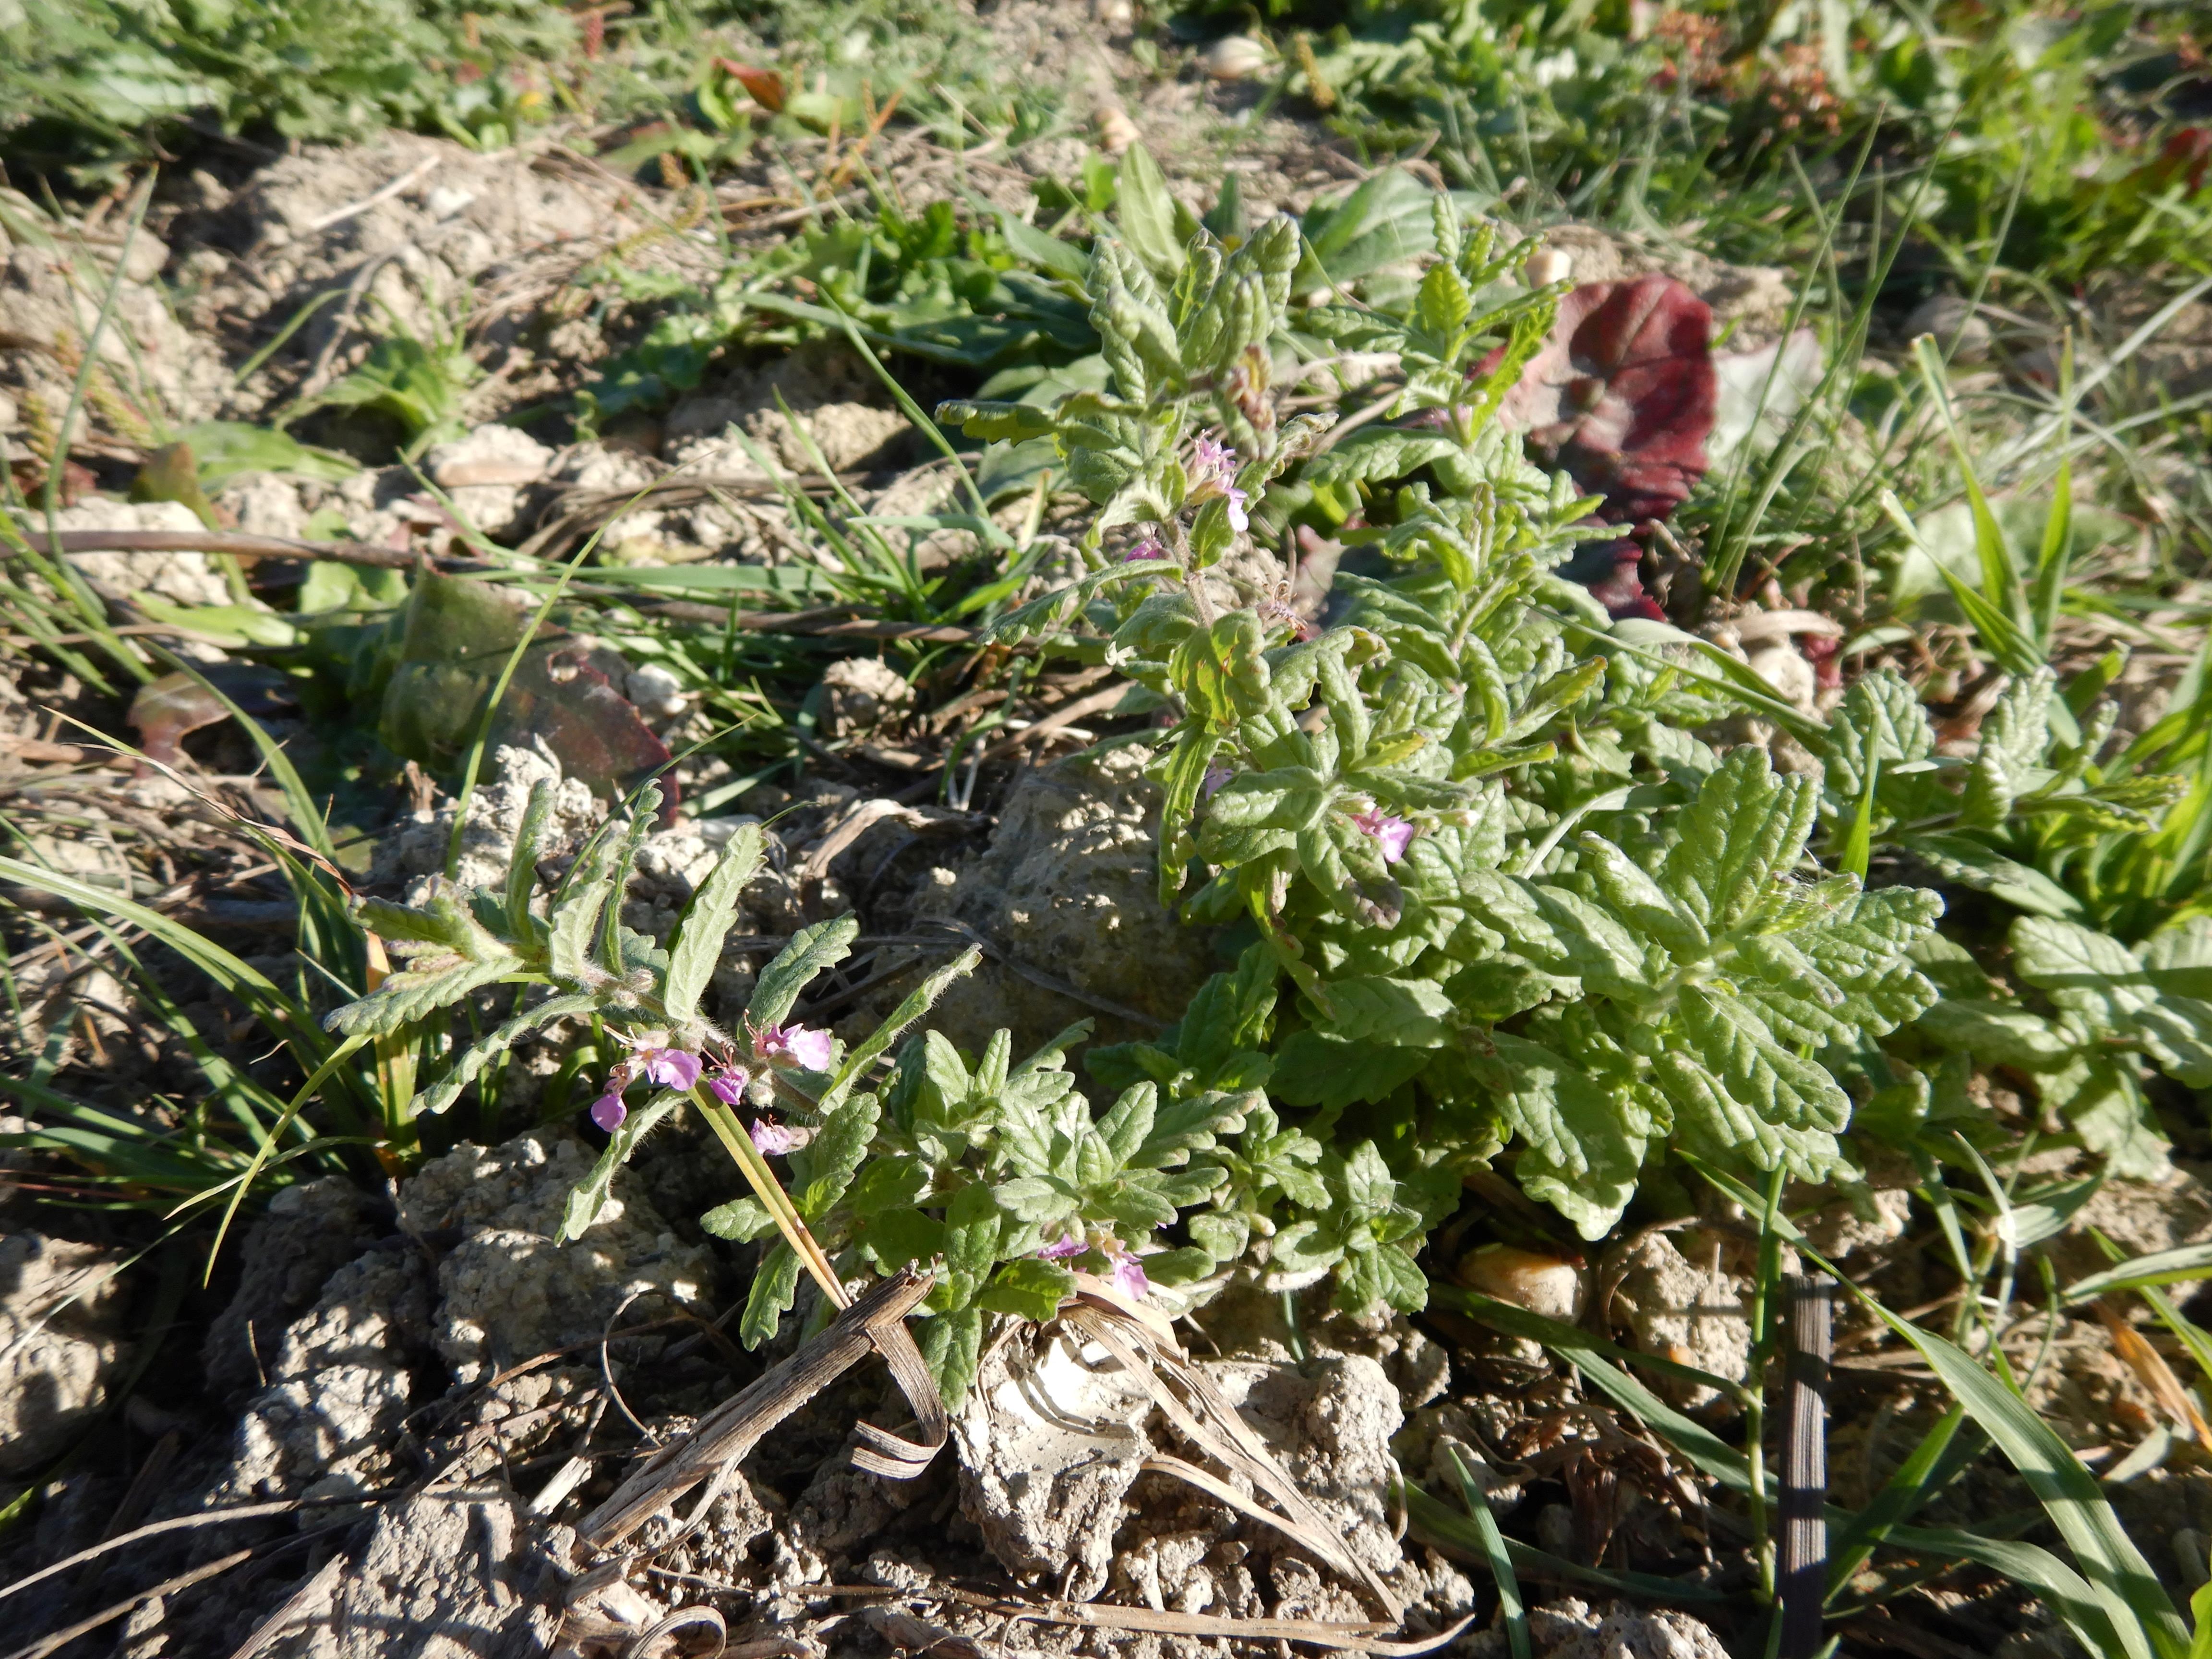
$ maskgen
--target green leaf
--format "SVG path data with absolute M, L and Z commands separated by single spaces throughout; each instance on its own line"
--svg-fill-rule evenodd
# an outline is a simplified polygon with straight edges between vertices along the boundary
M 615 890 L 615 846 L 611 836 L 604 832 L 593 839 L 574 865 L 552 904 L 549 918 L 548 969 L 554 979 L 574 984 L 582 980 L 589 968 L 601 911 Z
M 2212 1277 L 2212 1243 L 2183 1246 L 2130 1259 L 2066 1286 L 2061 1299 L 2070 1305 L 2108 1295 L 2171 1284 L 2198 1281 Z
M 2012 682 L 1983 725 L 1978 749 L 1970 769 L 1959 817 L 1967 828 L 1993 830 L 2002 828 L 2019 798 L 2034 790 L 2045 772 L 2042 763 L 2051 743 L 2049 724 L 2056 675 L 2045 665 Z
M 586 993 L 554 997 L 508 1019 L 459 1056 L 444 1078 L 417 1097 L 413 1109 L 418 1113 L 437 1114 L 448 1109 L 465 1088 L 479 1076 L 495 1056 L 503 1052 L 525 1033 L 568 1017 L 588 1014 L 598 1006 L 598 1000 Z
M 784 1314 L 793 1307 L 802 1264 L 787 1243 L 779 1238 L 765 1250 L 751 1284 L 739 1327 L 740 1342 L 747 1351 L 757 1349 L 775 1335 Z
M 776 1220 L 757 1198 L 745 1196 L 719 1206 L 703 1212 L 698 1219 L 703 1231 L 715 1237 L 738 1243 L 750 1243 L 776 1230 Z
M 662 995 L 669 1019 L 681 1025 L 696 1018 L 702 994 L 720 963 L 722 945 L 737 915 L 744 889 L 759 869 L 763 840 L 758 825 L 744 825 L 732 835 L 716 866 L 692 896 L 669 943 L 670 959 Z
M 1650 1127 L 1645 1114 L 1540 1045 L 1502 1034 L 1492 1035 L 1498 1059 L 1512 1075 L 1512 1088 L 1503 1097 L 1505 1121 L 1525 1144 L 1514 1168 L 1517 1181 L 1530 1197 L 1551 1205 L 1569 1219 L 1585 1240 L 1601 1238 L 1619 1219 L 1635 1194 Z
M 949 1411 L 958 1412 L 979 1369 L 983 1320 L 980 1310 L 967 1308 L 915 1319 L 911 1323 L 921 1352 Z
M 988 1286 L 975 1297 L 975 1306 L 983 1310 L 1008 1314 L 1042 1323 L 1056 1316 L 1061 1302 L 1074 1292 L 1074 1273 L 1060 1263 L 1026 1256 L 1001 1265 Z
M 860 930 L 858 917 L 849 915 L 811 925 L 795 933 L 785 948 L 760 972 L 745 1017 L 757 1028 L 782 1024 L 807 985 L 820 974 L 844 961 Z
M 809 1222 L 819 1221 L 843 1195 L 875 1137 L 881 1111 L 875 1094 L 857 1094 L 827 1115 L 811 1142 L 789 1154 L 790 1196 L 802 1217 Z
M 932 1006 L 951 981 L 969 973 L 981 959 L 981 950 L 971 946 L 951 962 L 924 979 L 867 1037 L 847 1052 L 817 1105 L 824 1111 L 835 1109 L 864 1071 Z
M 1876 771 L 1893 773 L 1898 766 L 1922 763 L 1935 754 L 1935 732 L 1913 687 L 1893 668 L 1885 665 L 1854 681 L 1833 714 L 1817 751 L 1825 763 L 1826 787 L 1840 800 L 1849 802 L 1862 798 Z
M 1781 1127 L 1839 1132 L 1849 1120 L 1850 1100 L 1823 1067 L 1779 1046 L 1760 1018 L 1741 1000 L 1687 987 L 1680 1002 L 1683 1025 L 1705 1060 L 1733 1099 L 1753 1110 L 1764 1123 Z
M 425 970 L 392 973 L 374 994 L 333 1011 L 324 1021 L 326 1029 L 344 1036 L 386 1036 L 440 1008 L 455 1004 L 474 991 L 521 969 L 520 959 L 511 957 L 488 962 L 448 959 L 451 964 Z
M 1140 143 L 1125 152 L 1121 163 L 1115 222 L 1122 239 L 1158 278 L 1170 281 L 1184 267 L 1185 253 L 1176 231 L 1176 208 L 1158 164 Z
M 1267 1089 L 1272 1097 L 1287 1105 L 1340 1109 L 1350 1104 L 1382 1101 L 1431 1063 L 1433 1051 L 1368 1041 L 1349 1042 L 1309 1028 L 1293 1034 L 1279 1049 Z
M 664 1091 L 642 1108 L 630 1113 L 615 1132 L 586 1177 L 569 1192 L 555 1243 L 564 1244 L 576 1241 L 593 1224 L 610 1192 L 614 1175 L 629 1159 L 647 1133 L 673 1111 L 686 1097 Z
M 1996 853 L 1964 833 L 1934 833 L 1904 838 L 1903 848 L 1923 860 L 1946 878 L 1988 893 L 2031 915 L 2052 917 L 2072 917 L 2081 914 L 2080 902 L 2040 872 Z
M 1327 1035 L 1344 1040 L 1424 1048 L 1439 1048 L 1449 1040 L 1456 1014 L 1450 999 L 1441 987 L 1431 981 L 1368 977 L 1331 981 L 1328 988 L 1335 1016 L 1326 1024 Z
M 1680 904 L 1714 933 L 1725 933 L 1742 925 L 1768 898 L 1775 878 L 1792 869 L 1802 854 L 1817 811 L 1817 790 L 1808 779 L 1775 776 L 1765 750 L 1747 744 L 1732 751 L 1678 817 L 1679 842 L 1666 858 L 1666 885 Z
M 2185 1659 L 2189 1634 L 2161 1584 L 2115 1515 L 2094 1477 L 2043 1419 L 2018 1395 L 1953 1344 L 1889 1312 L 1871 1298 L 1862 1297 L 1869 1307 L 1921 1354 L 1947 1389 L 2005 1454 L 2051 1517 L 2113 1626 L 2128 1659 Z
M 530 906 L 535 890 L 537 851 L 553 810 L 555 787 L 552 779 L 540 779 L 533 785 L 512 848 L 505 889 L 505 911 L 510 937 L 519 941 L 530 940 L 534 932 Z

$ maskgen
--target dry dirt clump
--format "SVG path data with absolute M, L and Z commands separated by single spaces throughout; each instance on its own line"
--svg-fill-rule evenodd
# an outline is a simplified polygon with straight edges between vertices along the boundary
M 400 1190 L 399 1225 L 410 1235 L 461 1234 L 440 1261 L 434 1341 L 457 1381 L 469 1383 L 533 1357 L 597 1341 L 621 1314 L 626 1323 L 643 1323 L 685 1308 L 701 1311 L 714 1305 L 721 1275 L 711 1251 L 678 1238 L 626 1172 L 617 1176 L 595 1223 L 572 1245 L 554 1243 L 568 1195 L 589 1171 L 595 1154 L 569 1134 L 536 1130 L 491 1150 L 465 1144 L 428 1165 Z
M 164 424 L 204 419 L 217 411 L 230 383 L 220 351 L 206 329 L 183 325 L 169 308 L 160 279 L 171 250 L 143 228 L 127 240 L 117 218 L 63 227 L 21 192 L 0 188 L 0 440 L 18 459 L 27 448 L 44 453 L 57 433 L 112 281 L 115 284 L 113 306 L 87 390 L 91 410 L 121 437 L 142 442 Z
M 121 1328 L 127 1301 L 117 1273 L 121 1259 L 112 1252 L 25 1230 L 0 1239 L 0 1474 L 25 1474 L 40 1468 L 66 1449 L 107 1404 L 107 1389 L 125 1353 Z
M 1003 806 L 999 824 L 984 852 L 957 868 L 937 866 L 927 870 L 914 900 L 917 916 L 950 918 L 974 929 L 997 953 L 950 989 L 932 1015 L 934 1022 L 959 1046 L 980 1049 L 1000 1026 L 1012 1030 L 1016 1053 L 1026 1053 L 1078 1018 L 1096 1017 L 1102 1041 L 1148 1036 L 1181 1017 L 1192 995 L 1217 966 L 1206 933 L 1184 926 L 1158 898 L 1155 855 L 1159 790 L 1140 775 L 1141 757 L 1122 750 L 1091 765 L 1040 768 L 1024 775 Z M 1024 975 L 1033 969 L 1080 994 Z
M 539 356 L 599 356 L 596 331 L 573 329 L 526 344 L 526 324 L 580 266 L 622 240 L 655 229 L 637 189 L 556 151 L 528 149 L 481 155 L 447 141 L 392 131 L 358 148 L 313 149 L 270 163 L 234 191 L 204 172 L 191 179 L 197 200 L 172 221 L 171 236 L 185 247 L 172 272 L 191 295 L 186 313 L 204 334 L 228 333 L 239 356 L 269 339 L 321 294 L 340 293 L 237 392 L 234 410 L 253 411 L 307 377 L 325 379 L 343 366 L 362 323 L 431 338 L 465 320 L 477 336 L 506 349 L 498 372 L 510 393 L 523 389 Z

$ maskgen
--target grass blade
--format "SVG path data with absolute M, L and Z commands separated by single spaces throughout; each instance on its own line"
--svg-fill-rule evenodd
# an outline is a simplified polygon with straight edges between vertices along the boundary
M 1532 1649 L 1525 1609 L 1505 1541 L 1484 1493 L 1477 1486 L 1455 1446 L 1452 1453 L 1464 1500 L 1487 1558 L 1491 1571 L 1499 1594 L 1512 1659 L 1531 1659 Z

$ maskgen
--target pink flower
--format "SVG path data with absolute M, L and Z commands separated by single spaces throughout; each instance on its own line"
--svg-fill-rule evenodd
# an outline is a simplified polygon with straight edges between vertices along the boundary
M 1201 780 L 1200 791 L 1202 799 L 1210 799 L 1233 775 L 1232 769 L 1224 763 L 1216 763 L 1207 768 Z
M 708 1080 L 708 1090 L 724 1104 L 732 1106 L 739 1105 L 750 1080 L 750 1074 L 743 1066 L 726 1066 L 714 1077 Z
M 1150 1284 L 1139 1259 L 1133 1253 L 1121 1251 L 1114 1255 L 1111 1278 L 1115 1289 L 1133 1299 L 1139 1299 L 1149 1294 Z
M 595 1101 L 590 1109 L 591 1120 L 604 1132 L 612 1133 L 621 1126 L 628 1115 L 626 1105 L 619 1092 L 611 1088 L 610 1091 Z
M 1247 510 L 1248 495 L 1243 489 L 1231 486 L 1224 490 L 1227 500 L 1227 515 L 1233 530 L 1242 532 L 1249 529 L 1249 518 Z
M 827 1072 L 832 1061 L 833 1041 L 828 1031 L 797 1026 L 784 1027 L 770 1025 L 755 1035 L 756 1056 L 769 1062 L 785 1062 L 807 1071 Z
M 665 1088 L 688 1092 L 699 1080 L 702 1065 L 698 1056 L 679 1049 L 665 1048 L 640 1048 L 637 1058 L 641 1073 L 647 1080 Z
M 1076 1229 L 1058 1241 L 1042 1245 L 1036 1253 L 1040 1259 L 1057 1260 L 1080 1254 L 1087 1248 L 1085 1237 L 1080 1229 Z
M 1210 492 L 1225 490 L 1233 482 L 1236 472 L 1236 454 L 1234 450 L 1210 437 L 1200 437 L 1194 441 L 1193 460 L 1194 483 L 1202 489 L 1211 486 Z
M 1382 812 L 1379 808 L 1372 808 L 1354 816 L 1352 822 L 1360 831 L 1374 839 L 1386 864 L 1395 863 L 1403 858 L 1409 844 L 1416 833 L 1414 825 L 1405 819 Z
M 748 1133 L 756 1148 L 765 1157 L 787 1154 L 807 1144 L 813 1138 L 811 1131 L 757 1118 L 748 1125 Z
M 1157 537 L 1147 535 L 1130 549 L 1123 556 L 1123 562 L 1131 562 L 1168 559 L 1170 556 L 1165 548 Z

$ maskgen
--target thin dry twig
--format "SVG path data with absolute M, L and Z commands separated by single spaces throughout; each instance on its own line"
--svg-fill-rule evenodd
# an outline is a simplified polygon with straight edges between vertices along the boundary
M 827 1329 L 701 1421 L 692 1432 L 656 1455 L 579 1524 L 578 1537 L 599 1548 L 611 1547 L 702 1481 L 710 1485 L 692 1520 L 701 1523 L 724 1478 L 765 1434 L 871 1351 L 883 1352 L 903 1388 L 910 1379 L 902 1358 L 893 1358 L 904 1317 L 925 1297 L 933 1280 L 928 1273 L 911 1268 L 869 1289 Z M 872 1453 L 866 1467 L 887 1473 L 915 1473 L 929 1461 L 950 1429 L 933 1382 L 924 1397 L 936 1405 L 933 1414 L 909 1395 L 927 1434 L 933 1431 L 934 1445 L 909 1447 L 878 1429 L 855 1454 Z

